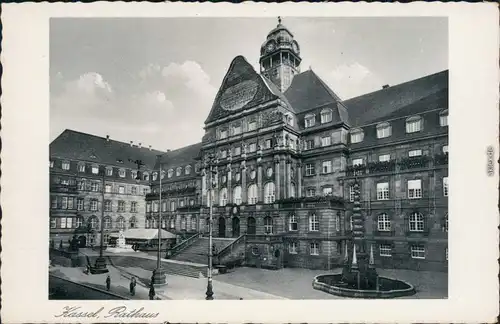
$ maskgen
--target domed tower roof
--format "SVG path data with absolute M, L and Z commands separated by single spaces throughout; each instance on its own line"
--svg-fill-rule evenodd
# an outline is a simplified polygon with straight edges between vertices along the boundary
M 273 52 L 282 48 L 285 49 L 289 49 L 293 51 L 298 55 L 300 54 L 300 49 L 298 43 L 294 39 L 294 37 L 287 27 L 285 27 L 282 23 L 281 17 L 278 17 L 278 25 L 268 33 L 266 40 L 261 47 L 261 55 L 264 55 L 269 52 Z

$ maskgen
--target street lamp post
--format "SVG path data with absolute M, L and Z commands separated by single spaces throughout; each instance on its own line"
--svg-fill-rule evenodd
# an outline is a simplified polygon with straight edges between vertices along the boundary
M 215 181 L 213 181 L 213 175 L 217 171 L 213 168 L 216 166 L 216 162 L 213 156 L 209 155 L 205 161 L 205 174 L 207 175 L 206 171 L 208 168 L 208 176 L 207 180 L 208 184 L 207 189 L 208 196 L 209 218 L 209 240 L 208 253 L 209 257 L 208 268 L 208 278 L 206 294 L 206 300 L 213 300 L 213 287 L 212 283 L 213 261 L 212 237 L 213 229 L 213 203 L 212 201 L 213 189 L 215 185 Z
M 161 248 L 162 244 L 161 239 L 161 227 L 162 213 L 161 215 L 162 209 L 162 172 L 161 159 L 160 161 L 161 156 L 157 156 L 157 160 L 159 164 L 159 209 L 158 224 L 157 228 L 158 232 L 157 234 L 158 240 L 157 267 L 153 271 L 152 280 L 152 284 L 156 286 L 161 286 L 166 285 L 166 271 L 161 266 Z M 134 161 L 130 161 L 137 165 L 137 170 L 138 170 L 136 178 L 137 182 L 140 180 L 139 171 L 140 167 L 145 164 L 140 160 L 136 160 Z
M 102 168 L 102 203 L 101 207 L 100 236 L 100 242 L 99 257 L 96 259 L 94 273 L 105 273 L 109 272 L 106 265 L 106 261 L 103 255 L 104 237 L 104 217 L 105 195 L 104 197 L 105 189 L 105 168 Z

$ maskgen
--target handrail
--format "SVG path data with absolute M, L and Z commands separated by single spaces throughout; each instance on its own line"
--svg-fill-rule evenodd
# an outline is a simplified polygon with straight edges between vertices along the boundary
M 224 253 L 229 250 L 232 250 L 232 247 L 246 237 L 246 234 L 243 234 L 241 235 L 228 245 L 219 251 L 217 252 L 216 256 L 219 257 Z
M 190 246 L 201 234 L 202 233 L 196 233 L 196 234 L 183 241 L 169 249 L 167 252 L 169 256 L 170 257 L 171 257 L 178 253 L 182 250 Z

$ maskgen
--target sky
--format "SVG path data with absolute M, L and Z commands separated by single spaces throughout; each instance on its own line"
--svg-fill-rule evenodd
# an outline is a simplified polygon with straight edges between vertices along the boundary
M 260 48 L 267 35 L 277 24 L 277 19 L 265 18 L 52 18 L 50 22 L 50 137 L 51 141 L 67 128 L 128 143 L 131 141 L 160 150 L 174 149 L 199 142 L 204 133 L 203 127 L 221 83 L 233 58 L 241 54 L 259 71 L 258 63 Z M 312 18 L 282 17 L 282 23 L 291 31 L 301 48 L 301 72 L 311 69 L 325 81 L 343 100 L 381 89 L 384 84 L 393 85 L 448 69 L 448 23 L 446 18 L 433 17 L 391 18 Z

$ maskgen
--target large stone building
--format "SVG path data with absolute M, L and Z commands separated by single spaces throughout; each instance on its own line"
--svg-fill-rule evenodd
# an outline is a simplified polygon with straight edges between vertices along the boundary
M 134 228 L 144 228 L 146 224 L 145 213 L 145 195 L 150 191 L 150 182 L 155 176 L 152 171 L 158 156 L 164 153 L 137 145 L 128 144 L 112 140 L 108 137 L 104 138 L 65 129 L 50 145 L 50 236 L 58 245 L 62 240 L 64 244 L 76 234 L 79 238 L 82 245 L 99 245 L 101 220 L 104 219 L 105 242 L 110 232 Z M 138 166 L 137 161 L 141 161 L 142 165 Z
M 375 261 L 379 266 L 437 270 L 447 270 L 448 122 L 448 72 L 444 71 L 394 86 L 384 86 L 378 91 L 343 101 L 311 70 L 300 72 L 300 47 L 290 31 L 280 23 L 268 35 L 260 50 L 260 74 L 241 56 L 234 58 L 224 78 L 205 123 L 205 134 L 200 143 L 166 153 L 155 168 L 164 170 L 162 204 L 163 225 L 173 231 L 186 234 L 206 233 L 208 228 L 207 185 L 213 184 L 213 230 L 216 237 L 234 237 L 231 250 L 244 256 L 246 264 L 274 268 L 284 267 L 330 268 L 342 262 L 352 226 L 350 220 L 354 180 L 360 183 L 362 210 L 366 223 L 366 236 L 375 253 Z M 157 219 L 160 187 L 157 179 L 147 200 L 153 206 L 146 218 Z M 217 173 L 210 172 L 206 160 L 209 155 L 217 157 L 212 163 Z

